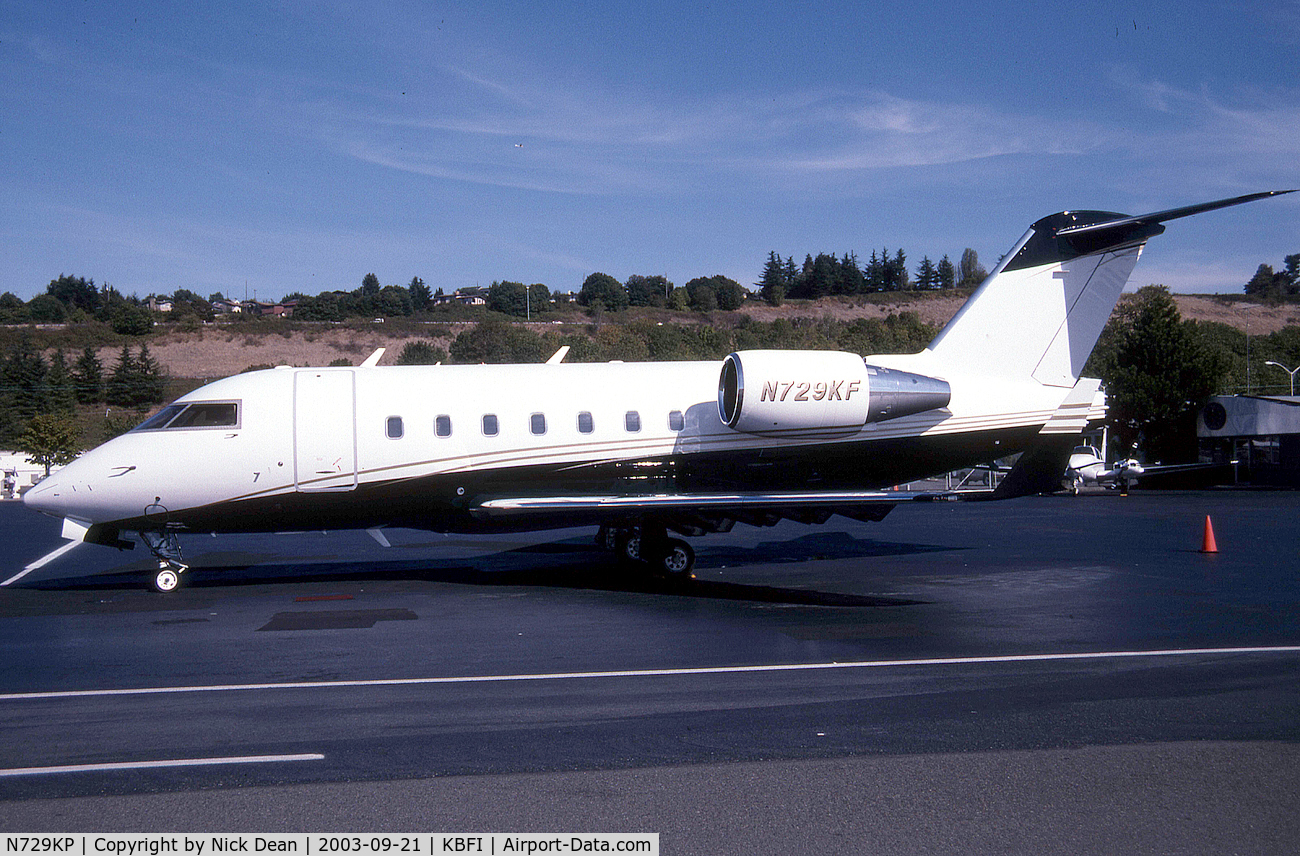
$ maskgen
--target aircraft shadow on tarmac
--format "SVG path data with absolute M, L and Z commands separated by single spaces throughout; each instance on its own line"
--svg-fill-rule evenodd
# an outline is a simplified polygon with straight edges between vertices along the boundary
M 486 586 L 562 588 L 797 605 L 839 607 L 871 607 L 921 605 L 927 601 L 703 579 L 674 579 L 623 566 L 594 545 L 571 540 L 511 549 L 485 560 L 500 569 L 485 569 L 466 564 L 442 565 L 430 559 L 368 561 L 356 560 L 272 562 L 268 556 L 220 554 L 196 557 L 183 585 L 189 589 L 232 586 L 319 582 L 414 581 Z M 946 550 L 950 548 L 855 539 L 844 533 L 819 533 L 785 541 L 765 542 L 753 548 L 722 545 L 701 550 L 699 569 L 840 559 L 905 555 Z M 26 584 L 24 588 L 43 590 L 124 590 L 147 588 L 153 573 L 143 562 L 93 575 L 47 579 Z

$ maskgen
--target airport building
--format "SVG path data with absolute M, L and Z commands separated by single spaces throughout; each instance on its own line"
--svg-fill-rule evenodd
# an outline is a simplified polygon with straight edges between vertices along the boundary
M 1237 483 L 1246 484 L 1300 487 L 1300 396 L 1212 396 L 1198 417 L 1197 427 L 1200 461 L 1225 464 L 1237 460 Z

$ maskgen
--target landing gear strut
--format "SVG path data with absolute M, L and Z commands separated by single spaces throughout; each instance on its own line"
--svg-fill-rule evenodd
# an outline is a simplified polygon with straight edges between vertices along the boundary
M 189 566 L 183 563 L 183 559 L 176 534 L 172 532 L 139 532 L 141 540 L 158 561 L 158 570 L 152 581 L 153 589 L 161 593 L 173 592 L 180 585 L 180 576 Z

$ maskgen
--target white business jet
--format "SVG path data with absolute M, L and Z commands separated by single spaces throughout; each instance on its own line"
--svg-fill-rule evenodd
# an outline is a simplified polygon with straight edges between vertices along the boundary
M 1134 217 L 1099 211 L 1059 212 L 1035 223 L 936 338 L 920 354 L 868 356 L 839 352 L 757 350 L 734 353 L 719 362 L 432 366 L 378 367 L 378 354 L 357 368 L 276 368 L 223 379 L 185 395 L 128 433 L 99 446 L 27 492 L 27 506 L 62 519 L 66 539 L 123 547 L 134 532 L 159 560 L 154 587 L 172 591 L 185 569 L 177 534 L 360 528 L 399 526 L 453 533 L 599 526 L 602 541 L 666 574 L 690 574 L 695 553 L 680 537 L 727 531 L 734 523 L 821 522 L 833 514 L 878 521 L 898 502 L 953 497 L 942 492 L 900 492 L 885 487 L 1024 451 L 990 499 L 1055 490 L 1078 435 L 1097 411 L 1099 381 L 1079 375 L 1148 239 L 1163 232 L 1166 221 L 1291 191 L 1262 193 Z

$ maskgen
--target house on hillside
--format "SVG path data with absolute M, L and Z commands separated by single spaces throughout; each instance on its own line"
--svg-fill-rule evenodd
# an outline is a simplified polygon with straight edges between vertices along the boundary
M 242 314 L 243 310 L 243 306 L 239 301 L 228 299 L 219 299 L 211 302 L 213 312 L 218 315 L 233 314 Z

